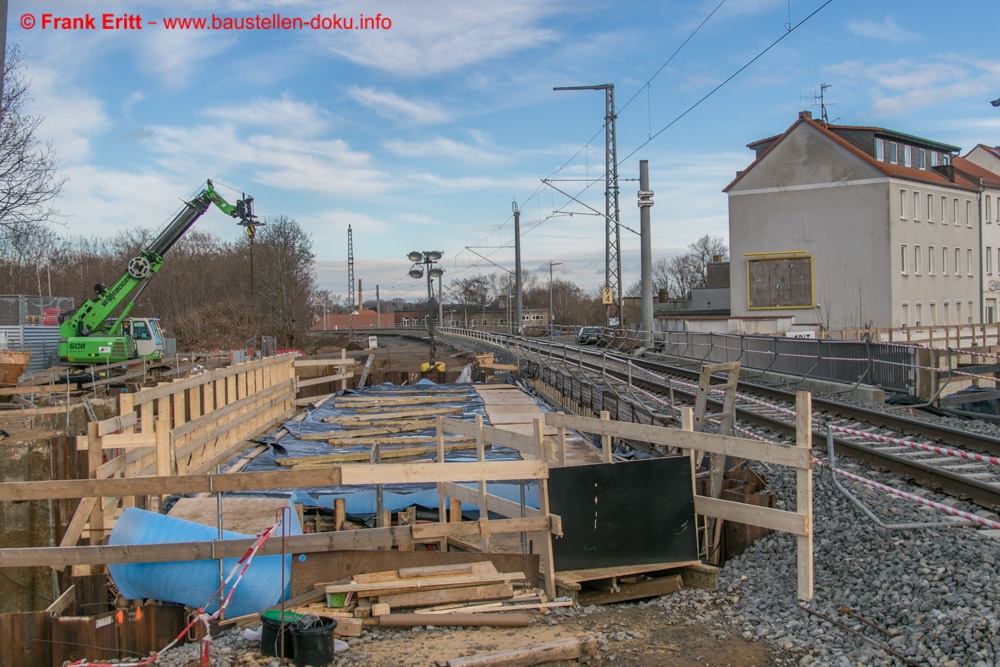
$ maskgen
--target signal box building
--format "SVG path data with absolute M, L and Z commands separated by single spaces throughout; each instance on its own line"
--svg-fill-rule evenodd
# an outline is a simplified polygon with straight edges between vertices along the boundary
M 923 326 L 974 323 L 996 320 L 1000 281 L 1000 151 L 978 147 L 964 160 L 957 147 L 876 127 L 837 126 L 816 121 L 804 111 L 785 133 L 749 144 L 757 158 L 728 185 L 732 316 L 795 316 L 797 323 L 816 323 L 827 329 Z

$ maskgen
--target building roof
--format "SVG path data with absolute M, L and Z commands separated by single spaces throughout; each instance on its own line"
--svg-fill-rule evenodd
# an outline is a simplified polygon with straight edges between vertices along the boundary
M 801 124 L 807 124 L 846 150 L 852 153 L 888 176 L 969 190 L 978 190 L 978 183 L 973 183 L 957 173 L 954 182 L 940 172 L 933 170 L 924 170 L 881 162 L 839 136 L 825 125 L 812 119 L 811 113 L 806 111 L 799 114 L 799 118 L 744 170 L 738 173 L 735 179 L 724 188 L 722 192 L 728 192 L 749 172 L 753 169 L 778 145 Z M 841 129 L 862 130 L 869 130 L 890 136 L 907 137 L 925 143 L 958 150 L 958 148 L 894 132 L 880 128 L 871 128 L 847 126 L 836 126 Z
M 990 153 L 994 157 L 1000 161 L 1000 146 L 996 147 L 993 147 L 982 144 L 977 144 L 976 148 L 981 148 Z
M 954 162 L 956 170 L 960 171 L 968 178 L 978 179 L 984 186 L 995 188 L 1000 188 L 1000 175 L 986 169 L 962 157 L 955 157 Z

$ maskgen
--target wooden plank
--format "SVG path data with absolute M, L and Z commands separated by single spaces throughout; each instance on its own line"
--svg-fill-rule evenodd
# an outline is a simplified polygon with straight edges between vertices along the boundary
M 695 512 L 699 514 L 759 527 L 791 533 L 797 535 L 806 535 L 808 520 L 806 515 L 793 512 L 749 505 L 742 503 L 703 496 L 695 496 Z
M 297 385 L 300 388 L 343 380 L 349 379 L 355 377 L 352 372 L 345 373 L 304 380 L 298 380 Z
M 76 592 L 75 585 L 71 585 L 55 600 L 45 609 L 46 612 L 55 616 L 61 615 L 69 606 L 75 602 L 76 598 Z
M 436 590 L 458 586 L 478 585 L 490 583 L 505 583 L 525 580 L 524 572 L 515 572 L 477 575 L 441 577 L 430 577 L 383 582 L 379 581 L 363 583 L 354 582 L 339 584 L 331 584 L 324 587 L 327 594 L 352 592 L 364 597 L 368 594 L 383 595 L 406 592 Z
M 463 522 L 442 524 L 438 523 L 418 524 L 412 527 L 412 536 L 415 541 L 430 541 L 450 537 L 480 537 L 480 522 Z M 507 532 L 552 532 L 554 528 L 552 517 L 540 516 L 527 518 L 494 520 L 490 522 L 490 529 L 492 533 Z M 502 526 L 508 527 L 503 530 Z
M 684 449 L 691 449 L 740 458 L 746 458 L 804 469 L 812 469 L 811 453 L 805 452 L 800 448 L 778 445 L 729 436 L 684 431 L 679 429 L 613 421 L 605 422 L 599 419 L 573 416 L 556 413 L 545 413 L 545 423 L 549 425 L 587 433 L 603 434 Z
M 619 583 L 619 589 L 615 591 L 581 590 L 578 594 L 579 605 L 601 604 L 609 604 L 665 595 L 676 592 L 683 587 L 682 577 L 678 575 L 660 577 L 634 583 Z
M 379 595 L 379 601 L 388 605 L 394 609 L 472 601 L 507 599 L 513 597 L 513 585 L 507 581 L 499 583 L 447 588 L 436 590 L 422 590 L 413 592 Z
M 475 462 L 431 463 L 404 463 L 373 465 L 348 465 L 339 467 L 340 484 L 349 485 L 367 485 L 403 483 L 461 481 L 479 480 L 484 478 L 493 481 L 498 481 L 542 478 L 547 476 L 547 463 L 538 461 L 494 461 L 485 463 Z M 0 500 L 4 487 L 0 486 Z
M 456 414 L 464 411 L 464 407 L 443 407 L 438 406 L 427 408 L 418 408 L 402 411 L 377 413 L 360 416 L 342 416 L 323 418 L 330 423 L 350 424 L 358 422 L 364 422 L 403 419 L 413 417 L 423 417 L 444 414 Z
M 68 566 L 113 563 L 163 562 L 241 557 L 253 543 L 253 538 L 233 540 L 144 545 L 10 548 L 0 549 L 0 567 L 54 567 L 60 569 Z M 285 553 L 319 553 L 348 550 L 368 550 L 413 544 L 415 539 L 411 532 L 431 524 L 419 524 L 415 526 L 389 527 L 298 535 L 285 538 Z M 490 521 L 493 534 L 522 532 L 528 528 L 541 530 L 539 522 L 544 519 L 502 519 Z M 451 530 L 463 535 L 467 524 L 478 530 L 478 523 L 444 524 L 436 536 L 426 541 L 448 538 Z M 270 540 L 258 551 L 259 555 L 282 554 L 282 540 Z
M 446 627 L 450 626 L 477 627 L 485 626 L 502 627 L 526 627 L 530 624 L 531 618 L 528 614 L 505 614 L 501 613 L 489 614 L 456 614 L 435 615 L 427 614 L 388 614 L 380 617 L 379 624 L 384 627 L 400 627 L 431 626 Z
M 492 494 L 487 494 L 487 507 L 488 511 L 510 518 L 518 518 L 522 516 L 522 508 L 520 504 Z M 476 504 L 481 501 L 479 490 L 451 482 L 445 482 L 445 491 L 448 496 L 465 503 Z M 525 504 L 523 511 L 524 516 L 528 517 L 541 516 L 540 510 Z
M 6 387 L 0 387 L 0 396 L 8 396 L 24 394 L 59 393 L 65 393 L 71 390 L 73 385 L 68 384 L 50 385 L 46 384 L 44 385 Z
M 553 662 L 577 660 L 585 656 L 592 656 L 598 654 L 598 645 L 595 637 L 588 635 L 574 637 L 533 644 L 514 649 L 510 649 L 471 656 L 436 661 L 437 667 L 529 667 Z
M 352 428 L 316 433 L 300 433 L 293 436 L 299 440 L 311 441 L 336 439 L 346 441 L 356 437 L 362 437 L 410 432 L 429 429 L 435 426 L 435 420 L 414 420 L 408 422 L 404 422 L 369 428 Z
M 0 410 L 0 420 L 15 419 L 19 419 L 27 417 L 54 414 L 61 414 L 67 412 L 67 408 L 64 404 L 63 406 L 57 406 L 38 408 L 10 409 L 4 409 Z
M 304 457 L 286 458 L 274 460 L 279 466 L 295 468 L 301 468 L 343 462 L 367 462 L 372 457 L 368 451 L 362 451 Z M 416 447 L 401 447 L 380 449 L 380 459 L 387 459 L 422 456 L 436 452 L 437 447 L 430 445 Z M 469 442 L 456 442 L 445 446 L 445 451 L 460 451 L 469 449 L 475 445 Z
M 398 570 L 398 578 L 402 579 L 426 577 L 455 575 L 462 574 L 477 574 L 481 572 L 474 572 L 474 565 L 480 568 L 484 568 L 484 573 L 497 573 L 491 562 L 486 561 L 482 563 L 462 563 L 428 566 L 402 568 Z M 492 572 L 489 572 L 489 568 L 492 568 Z
M 626 577 L 641 574 L 646 574 L 699 565 L 700 561 L 682 561 L 659 563 L 640 564 L 614 567 L 559 571 L 555 575 L 556 581 L 562 583 L 577 583 L 617 577 Z
M 493 444 L 510 448 L 532 457 L 537 454 L 537 445 L 533 436 L 517 434 L 511 431 L 490 426 L 483 426 L 481 433 L 485 441 Z M 474 423 L 457 419 L 445 418 L 443 425 L 445 432 L 457 434 L 471 438 L 479 437 L 480 432 Z
M 298 358 L 294 360 L 294 368 L 304 367 L 331 366 L 343 367 L 355 365 L 359 362 L 353 359 L 334 358 L 308 359 Z

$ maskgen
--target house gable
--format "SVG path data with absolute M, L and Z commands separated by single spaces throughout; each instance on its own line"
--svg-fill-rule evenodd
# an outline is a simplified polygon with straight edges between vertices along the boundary
M 819 129 L 812 123 L 799 121 L 777 140 L 725 190 L 731 194 L 750 191 L 813 185 L 828 185 L 873 179 L 886 179 L 886 174 L 843 144 Z

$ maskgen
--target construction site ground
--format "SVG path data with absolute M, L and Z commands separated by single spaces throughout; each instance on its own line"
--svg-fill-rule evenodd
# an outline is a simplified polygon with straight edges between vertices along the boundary
M 689 589 L 674 594 L 641 602 L 560 609 L 536 615 L 530 626 L 522 628 L 437 628 L 389 629 L 367 626 L 361 638 L 348 638 L 350 650 L 337 656 L 337 665 L 405 666 L 432 665 L 437 661 L 506 650 L 588 634 L 596 636 L 600 650 L 596 656 L 550 664 L 565 665 L 577 664 L 685 667 L 707 666 L 742 667 L 797 664 L 799 657 L 794 652 L 743 639 L 739 626 L 730 621 L 724 606 L 732 602 L 725 592 Z M 425 340 L 399 336 L 380 336 L 377 350 L 355 350 L 348 354 L 362 363 L 372 351 L 378 364 L 387 370 L 412 372 L 428 359 L 429 346 Z M 439 338 L 437 359 L 446 362 L 448 370 L 457 370 L 474 360 L 477 352 L 493 351 L 475 341 Z M 275 660 L 245 649 L 236 665 L 273 665 Z M 510 363 L 513 359 L 502 358 L 502 352 L 497 362 Z

